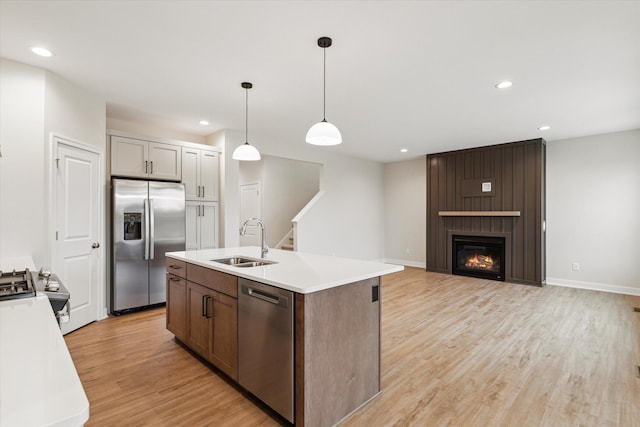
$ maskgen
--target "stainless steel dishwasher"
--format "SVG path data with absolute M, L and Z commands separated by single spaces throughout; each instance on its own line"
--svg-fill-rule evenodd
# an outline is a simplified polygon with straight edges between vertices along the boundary
M 294 315 L 294 296 L 293 292 L 242 278 L 238 278 L 238 307 L 238 378 L 240 385 L 257 397 L 289 421 L 294 423 L 294 361 L 293 357 L 294 347 L 294 331 L 293 327 Z

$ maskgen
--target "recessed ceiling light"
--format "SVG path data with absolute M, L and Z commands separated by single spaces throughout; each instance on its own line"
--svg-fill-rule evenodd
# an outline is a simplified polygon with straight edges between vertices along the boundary
M 503 81 L 496 84 L 495 87 L 499 89 L 505 89 L 511 87 L 513 83 L 510 81 Z
M 208 126 L 210 124 L 209 122 L 205 120 L 201 120 L 200 122 L 199 120 L 199 124 L 204 126 Z
M 52 52 L 49 50 L 43 47 L 32 47 L 32 49 L 31 49 L 34 54 L 45 57 L 49 57 L 53 56 Z
M 409 149 L 403 148 L 399 151 L 402 153 L 405 153 L 409 151 L 407 150 Z
M 538 126 L 538 130 L 545 131 L 550 129 L 552 128 L 548 125 L 544 125 L 539 127 Z

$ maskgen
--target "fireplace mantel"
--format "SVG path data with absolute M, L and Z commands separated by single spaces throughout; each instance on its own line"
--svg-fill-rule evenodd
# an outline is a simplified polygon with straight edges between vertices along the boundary
M 518 211 L 439 211 L 438 214 L 440 216 L 469 217 L 519 217 L 521 213 Z

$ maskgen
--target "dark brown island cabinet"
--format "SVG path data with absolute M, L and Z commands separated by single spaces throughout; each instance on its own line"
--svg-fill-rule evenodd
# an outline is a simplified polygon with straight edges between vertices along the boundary
M 363 280 L 306 294 L 294 293 L 294 417 L 296 426 L 333 426 L 380 394 L 380 277 Z M 233 275 L 180 260 L 167 257 L 167 329 L 174 334 L 175 338 L 233 380 L 238 382 L 238 277 Z
M 237 381 L 237 277 L 167 257 L 167 329 L 174 333 L 177 339 L 233 379 Z

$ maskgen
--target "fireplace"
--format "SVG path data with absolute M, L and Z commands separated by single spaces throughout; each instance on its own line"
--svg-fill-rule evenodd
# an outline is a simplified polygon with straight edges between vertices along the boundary
M 500 237 L 457 235 L 452 235 L 452 274 L 503 281 L 505 280 L 505 237 Z

